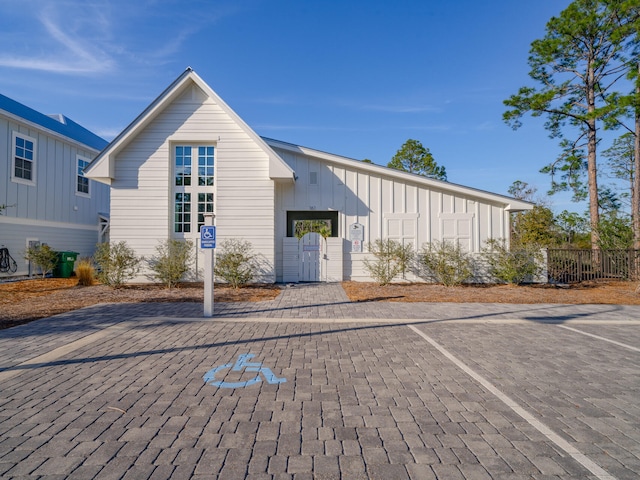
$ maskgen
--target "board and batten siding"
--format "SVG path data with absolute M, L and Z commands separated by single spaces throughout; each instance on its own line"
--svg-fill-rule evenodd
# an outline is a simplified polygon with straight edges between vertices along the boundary
M 108 210 L 109 202 L 109 187 L 90 180 L 90 197 L 76 195 L 76 172 L 78 156 L 90 161 L 96 156 L 96 152 L 56 138 L 36 128 L 7 119 L 0 114 L 0 166 L 2 174 L 0 178 L 0 204 L 16 206 L 6 209 L 2 214 L 6 217 L 79 224 L 97 226 L 98 220 L 96 212 Z M 35 185 L 29 185 L 13 182 L 11 178 L 11 170 L 13 155 L 13 132 L 35 139 L 36 144 L 35 173 Z
M 274 182 L 269 177 L 269 158 L 229 115 L 196 85 L 191 84 L 122 149 L 117 153 L 114 180 L 112 184 L 110 239 L 114 242 L 125 240 L 140 255 L 151 257 L 160 241 L 170 238 L 187 238 L 198 244 L 199 233 L 177 234 L 173 233 L 173 186 L 174 170 L 173 146 L 178 145 L 215 145 L 214 180 L 214 206 L 218 246 L 226 237 L 250 241 L 260 260 L 261 276 L 258 281 L 275 282 L 274 235 Z M 203 251 L 198 248 L 197 266 L 203 266 Z M 148 280 L 146 272 L 141 272 L 138 281 Z M 195 203 L 192 207 L 192 215 L 198 215 Z M 192 171 L 198 169 L 196 159 Z
M 6 246 L 18 264 L 16 275 L 27 273 L 27 261 L 23 257 L 28 238 L 50 245 L 54 250 L 75 251 L 85 256 L 92 255 L 99 238 L 99 224 L 98 213 L 106 213 L 109 209 L 109 186 L 90 180 L 90 196 L 76 194 L 76 177 L 78 156 L 90 162 L 98 152 L 74 142 L 13 118 L 6 117 L 0 113 L 0 204 L 9 205 L 0 216 L 0 245 Z M 35 183 L 31 185 L 12 181 L 13 139 L 14 132 L 35 140 Z
M 349 241 L 344 242 L 343 279 L 348 280 L 370 280 L 361 262 L 368 256 L 366 245 L 378 239 L 392 238 L 406 244 L 411 243 L 417 250 L 426 242 L 439 241 L 455 238 L 471 252 L 478 253 L 488 238 L 508 238 L 508 224 L 509 214 L 502 205 L 455 191 L 455 186 L 448 190 L 446 183 L 440 188 L 420 184 L 360 168 L 357 161 L 353 161 L 353 166 L 346 166 L 344 162 L 336 163 L 271 145 L 274 149 L 296 172 L 298 179 L 295 185 L 277 185 L 276 223 L 277 239 L 277 260 L 282 270 L 287 259 L 283 259 L 283 239 L 286 234 L 286 212 L 292 210 L 313 210 L 318 211 L 335 210 L 339 211 L 339 236 L 348 241 L 348 229 L 351 224 L 358 223 L 364 226 L 364 244 L 363 253 L 351 253 Z M 406 279 L 419 280 L 409 272 Z M 312 179 L 317 179 L 317 185 L 309 185 Z

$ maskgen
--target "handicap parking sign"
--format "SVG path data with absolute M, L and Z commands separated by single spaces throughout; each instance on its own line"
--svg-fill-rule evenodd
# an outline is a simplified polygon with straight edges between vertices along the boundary
M 200 248 L 216 248 L 216 226 L 210 226 L 202 225 L 200 232 Z

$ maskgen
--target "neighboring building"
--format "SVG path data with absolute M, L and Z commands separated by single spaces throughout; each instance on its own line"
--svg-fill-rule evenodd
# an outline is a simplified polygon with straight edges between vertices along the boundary
M 12 275 L 24 275 L 29 273 L 29 266 L 23 255 L 29 246 L 39 243 L 48 244 L 53 250 L 78 252 L 82 257 L 92 255 L 97 243 L 104 240 L 108 230 L 109 188 L 84 176 L 83 170 L 108 142 L 62 115 L 45 115 L 0 94 L 0 205 L 5 206 L 0 213 L 0 247 L 6 247 L 17 263 L 17 272 L 0 272 L 0 278 Z
M 511 198 L 378 166 L 311 149 L 260 137 L 191 69 L 187 69 L 169 87 L 96 157 L 86 170 L 86 177 L 111 185 L 111 241 L 125 240 L 140 255 L 152 257 L 159 242 L 169 238 L 199 240 L 199 228 L 204 222 L 204 212 L 215 212 L 218 242 L 226 238 L 249 239 L 261 261 L 261 281 L 270 282 L 369 280 L 362 261 L 367 257 L 367 243 L 380 238 L 390 238 L 417 246 L 436 240 L 456 240 L 471 252 L 479 252 L 487 238 L 509 238 L 510 212 L 532 209 L 532 204 Z M 324 222 L 326 240 L 316 234 L 309 234 L 299 241 L 295 230 L 310 220 Z M 144 272 L 137 280 L 145 280 Z

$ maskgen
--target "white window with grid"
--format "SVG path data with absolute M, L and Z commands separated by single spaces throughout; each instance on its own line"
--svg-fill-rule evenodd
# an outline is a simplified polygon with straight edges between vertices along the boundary
M 84 172 L 85 167 L 89 164 L 89 160 L 78 156 L 76 164 L 76 193 L 77 195 L 89 197 L 90 195 L 90 184 L 89 179 L 85 177 Z
M 12 181 L 29 185 L 36 185 L 36 139 L 17 132 L 13 132 L 12 159 L 12 166 L 11 177 Z
M 214 177 L 215 149 L 213 145 L 199 145 L 177 144 L 173 146 L 173 164 L 174 168 L 173 183 L 174 198 L 173 209 L 173 229 L 174 235 L 184 237 L 197 237 L 200 228 L 204 223 L 205 214 L 214 212 Z

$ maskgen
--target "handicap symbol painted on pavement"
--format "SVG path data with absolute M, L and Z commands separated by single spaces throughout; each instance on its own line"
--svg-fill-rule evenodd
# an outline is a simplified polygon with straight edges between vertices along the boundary
M 268 384 L 286 383 L 286 378 L 278 378 L 268 367 L 263 367 L 261 363 L 251 362 L 247 361 L 254 357 L 254 354 L 242 354 L 238 356 L 235 364 L 229 363 L 214 368 L 208 371 L 203 377 L 205 383 L 221 388 L 240 388 L 249 386 L 261 382 L 261 373 L 264 377 Z M 230 369 L 233 371 L 241 371 L 244 369 L 248 372 L 258 372 L 254 378 L 241 382 L 225 382 L 220 380 L 216 380 L 215 376 L 220 370 Z

